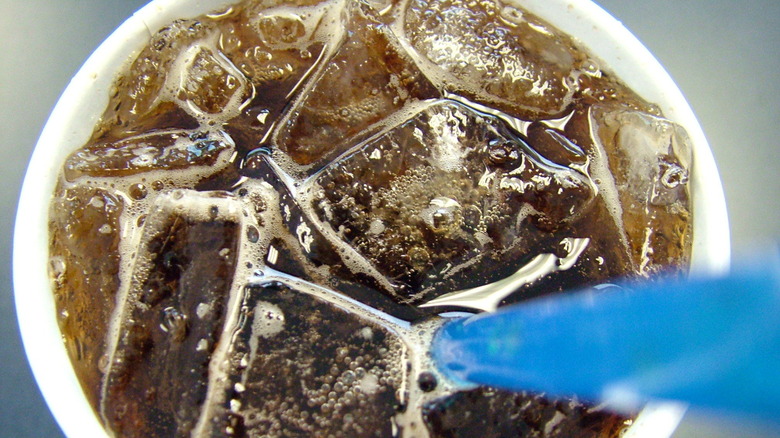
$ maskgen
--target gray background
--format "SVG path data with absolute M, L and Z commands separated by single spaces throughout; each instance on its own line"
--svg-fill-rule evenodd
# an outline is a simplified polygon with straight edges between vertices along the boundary
M 780 76 L 780 0 L 600 0 L 600 4 L 623 22 L 657 57 L 678 83 L 697 115 L 714 151 L 726 191 L 735 253 L 742 253 L 776 240 L 780 234 L 778 195 L 780 179 L 776 168 L 780 154 L 778 135 L 774 132 L 780 125 Z M 1 247 L 0 286 L 0 437 L 56 437 L 62 435 L 48 411 L 32 378 L 21 347 L 13 304 L 10 269 L 11 239 L 16 202 L 27 161 L 42 127 L 57 98 L 84 60 L 119 23 L 144 4 L 146 0 L 0 0 L 0 148 L 0 175 L 3 187 L 0 191 L 0 243 Z M 704 428 L 697 419 L 688 419 L 676 434 L 677 438 L 700 436 L 747 436 L 748 432 L 731 430 L 726 426 Z

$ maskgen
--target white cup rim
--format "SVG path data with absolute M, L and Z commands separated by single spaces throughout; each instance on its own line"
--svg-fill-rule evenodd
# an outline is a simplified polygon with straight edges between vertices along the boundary
M 107 104 L 108 89 L 117 71 L 147 42 L 151 32 L 176 18 L 185 18 L 216 10 L 236 2 L 229 0 L 154 0 L 132 16 L 101 44 L 70 82 L 51 114 L 32 155 L 21 193 L 14 232 L 13 269 L 16 309 L 25 350 L 36 380 L 49 407 L 65 434 L 70 437 L 107 437 L 84 395 L 69 360 L 56 320 L 55 307 L 47 273 L 48 253 L 47 223 L 49 203 L 59 169 L 66 155 L 87 140 L 97 119 Z M 691 272 L 717 272 L 727 269 L 730 257 L 729 229 L 724 195 L 715 162 L 703 132 L 686 100 L 669 75 L 644 46 L 618 21 L 590 0 L 510 0 L 538 14 L 563 31 L 577 35 L 580 41 L 607 64 L 609 69 L 646 99 L 659 105 L 666 116 L 686 128 L 692 140 L 695 160 L 691 184 L 694 192 L 694 239 Z M 637 422 L 653 426 L 632 427 L 627 438 L 670 436 L 685 409 L 678 404 L 662 404 L 646 410 Z M 31 242 L 28 236 L 40 237 Z

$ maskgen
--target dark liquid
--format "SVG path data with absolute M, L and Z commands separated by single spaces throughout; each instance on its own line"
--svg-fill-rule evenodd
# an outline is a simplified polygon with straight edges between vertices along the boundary
M 74 366 L 92 405 L 116 436 L 474 436 L 616 436 L 631 420 L 573 402 L 483 388 L 460 392 L 433 369 L 425 353 L 431 332 L 442 322 L 441 312 L 485 309 L 477 305 L 421 306 L 445 295 L 494 282 L 513 274 L 543 254 L 554 255 L 559 264 L 497 300 L 499 305 L 626 276 L 647 277 L 660 271 L 685 272 L 690 255 L 691 223 L 687 183 L 691 157 L 685 133 L 612 77 L 569 38 L 528 13 L 498 2 L 416 1 L 380 4 L 332 1 L 290 3 L 246 2 L 221 13 L 173 23 L 159 32 L 117 82 L 108 106 L 89 143 L 67 157 L 51 209 L 51 269 L 61 326 Z

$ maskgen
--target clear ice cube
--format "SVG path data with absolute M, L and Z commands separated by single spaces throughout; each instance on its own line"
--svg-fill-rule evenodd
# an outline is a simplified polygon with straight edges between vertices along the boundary
M 63 171 L 65 178 L 70 181 L 83 177 L 122 177 L 160 170 L 174 170 L 201 167 L 205 174 L 211 174 L 226 166 L 234 147 L 232 140 L 223 133 L 216 131 L 183 131 L 177 130 L 142 134 L 113 142 L 92 144 L 76 151 L 67 158 Z
M 327 237 L 315 221 L 309 207 L 295 187 L 289 187 L 285 182 L 291 179 L 265 154 L 253 154 L 242 169 L 242 175 L 267 185 L 274 191 L 270 201 L 274 206 L 266 215 L 272 237 L 262 263 L 274 270 L 314 283 L 327 286 L 378 310 L 406 320 L 417 320 L 427 312 L 412 306 L 400 305 L 386 294 L 378 291 L 383 290 L 383 283 L 369 274 L 377 271 L 367 269 L 363 257 L 347 244 L 334 237 Z M 254 184 L 246 183 L 242 187 L 248 187 Z
M 51 277 L 60 327 L 77 375 L 85 384 L 84 388 L 90 401 L 96 406 L 99 396 L 99 384 L 103 375 L 99 362 L 106 352 L 105 338 L 119 287 L 121 219 L 126 207 L 124 199 L 113 190 L 95 187 L 77 186 L 66 188 L 59 188 L 50 209 L 50 222 L 52 227 L 49 272 Z
M 407 120 L 373 137 L 321 171 L 314 179 L 312 210 L 330 237 L 343 240 L 380 272 L 393 287 L 388 292 L 401 302 L 417 303 L 436 294 L 431 286 L 484 258 L 502 259 L 508 249 L 528 248 L 539 233 L 540 223 L 548 231 L 563 227 L 586 212 L 595 196 L 595 185 L 575 162 L 555 163 L 537 152 L 526 136 L 509 128 L 499 116 L 479 112 L 461 103 L 439 100 L 422 110 L 407 115 Z
M 622 219 L 632 255 L 640 274 L 648 277 L 688 258 L 691 233 L 691 203 L 688 182 L 688 173 L 692 159 L 691 144 L 686 132 L 682 127 L 666 119 L 641 112 L 611 107 L 593 107 L 590 113 L 590 123 L 599 145 L 604 149 L 622 208 Z
M 273 191 L 273 207 L 267 216 L 273 239 L 269 247 L 263 263 L 275 270 L 309 281 L 325 285 L 339 269 L 340 261 L 333 246 L 322 234 L 302 210 L 298 200 L 285 182 L 290 177 L 285 177 L 281 171 L 266 154 L 257 153 L 250 156 L 242 170 L 242 175 L 260 181 Z
M 317 66 L 317 62 L 329 49 L 330 39 L 338 37 L 324 34 L 322 23 L 333 19 L 332 1 L 319 2 L 315 1 L 296 5 L 288 4 L 284 7 L 276 8 L 266 2 L 261 6 L 249 4 L 234 14 L 236 18 L 224 24 L 218 39 L 219 51 L 248 78 L 253 90 L 252 98 L 244 104 L 241 113 L 227 122 L 226 129 L 234 138 L 244 154 L 261 145 L 269 131 L 273 127 L 290 104 L 298 95 L 306 79 Z
M 434 73 L 431 77 L 440 77 L 440 85 L 446 89 L 523 117 L 551 116 L 562 113 L 570 103 L 575 89 L 576 77 L 571 76 L 576 62 L 569 38 L 537 20 L 526 16 L 509 2 L 469 2 L 462 0 L 413 0 L 408 3 L 403 29 L 413 48 L 421 55 L 423 64 Z
M 199 46 L 213 36 L 214 23 L 195 20 L 177 20 L 164 27 L 154 34 L 150 42 L 135 59 L 129 68 L 117 77 L 109 97 L 109 103 L 98 124 L 90 142 L 105 141 L 114 141 L 160 129 L 193 129 L 198 127 L 199 122 L 186 110 L 175 103 L 175 96 L 181 77 L 181 70 L 184 59 L 179 57 L 180 52 L 192 46 Z

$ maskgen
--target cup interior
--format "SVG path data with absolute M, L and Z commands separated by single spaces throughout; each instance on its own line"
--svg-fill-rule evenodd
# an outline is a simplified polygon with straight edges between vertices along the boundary
M 16 307 L 25 349 L 34 374 L 48 405 L 65 434 L 70 437 L 106 437 L 105 433 L 82 392 L 66 352 L 56 319 L 54 301 L 48 277 L 48 209 L 60 167 L 69 153 L 85 143 L 107 103 L 111 83 L 117 74 L 148 41 L 150 34 L 176 18 L 189 18 L 226 7 L 232 0 L 154 0 L 123 23 L 91 56 L 72 80 L 55 107 L 38 141 L 26 174 L 18 209 L 14 235 L 13 266 Z M 729 261 L 729 234 L 724 196 L 714 160 L 704 135 L 691 109 L 671 78 L 641 43 L 615 19 L 590 0 L 510 0 L 535 13 L 563 31 L 575 36 L 613 72 L 648 101 L 658 104 L 668 118 L 684 126 L 691 137 L 695 156 L 692 183 L 694 206 L 694 235 L 691 272 L 717 272 L 727 268 Z M 675 404 L 659 404 L 647 408 L 626 437 L 670 436 L 684 408 Z

